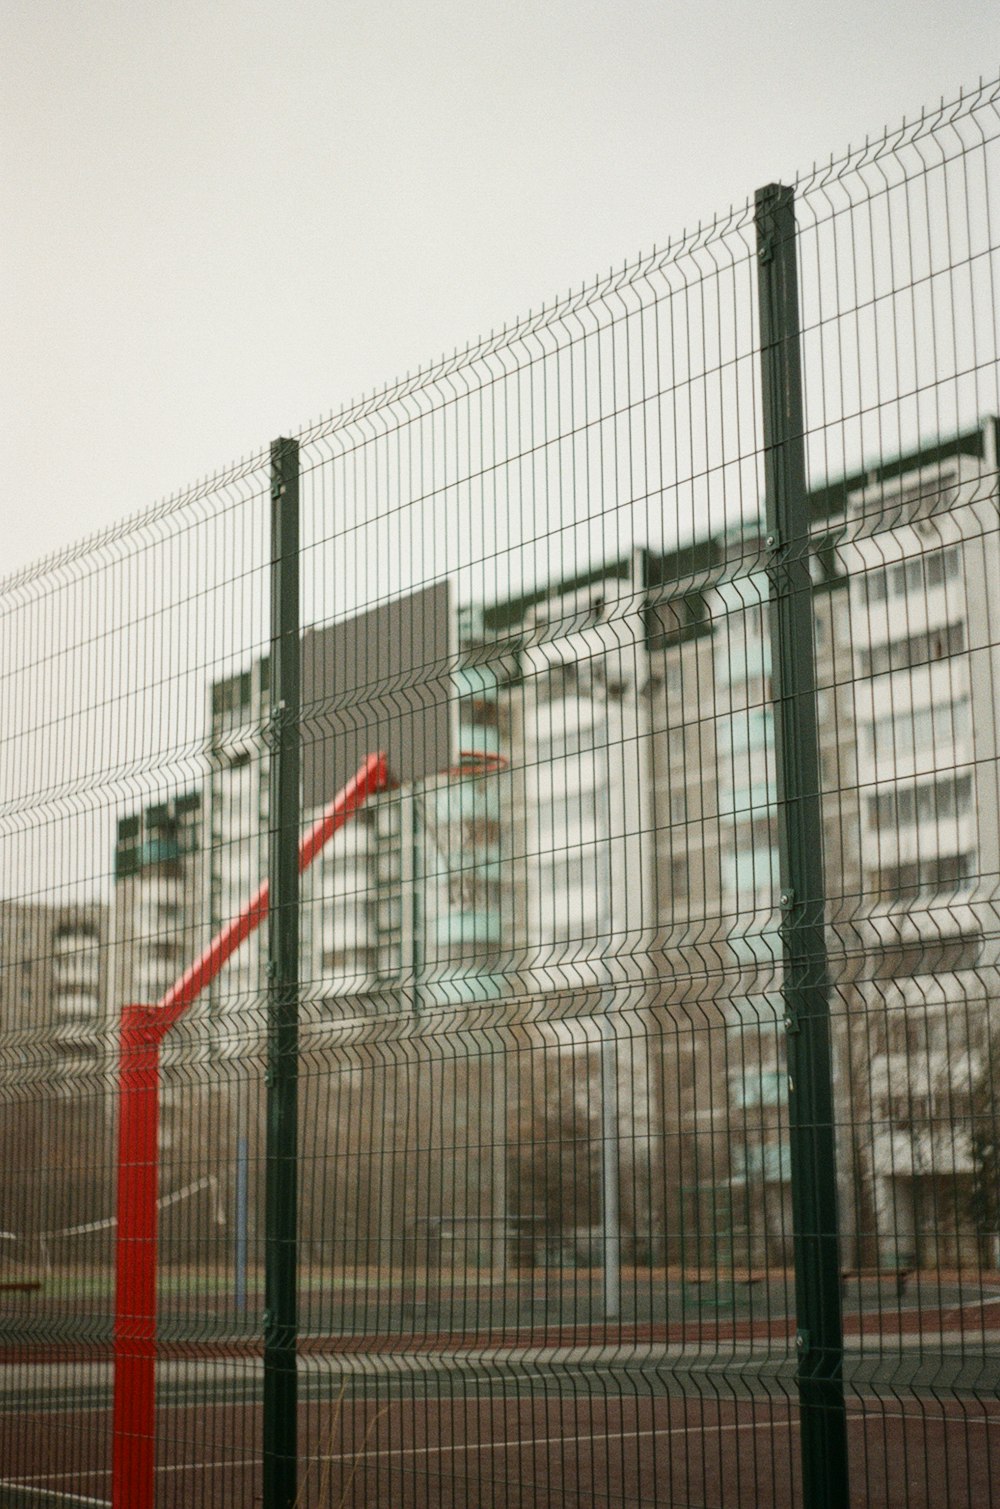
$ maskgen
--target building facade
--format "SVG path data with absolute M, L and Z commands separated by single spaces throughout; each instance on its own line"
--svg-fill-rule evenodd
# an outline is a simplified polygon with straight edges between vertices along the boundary
M 865 1129 L 856 1154 L 857 1177 L 873 1221 L 875 1254 L 880 1262 L 952 1267 L 969 1262 L 998 1263 L 996 1046 L 1000 1020 L 1000 941 L 997 934 L 998 841 L 1000 553 L 997 519 L 997 424 L 990 421 L 953 443 L 857 480 L 847 491 L 842 554 L 850 566 L 851 585 L 842 610 L 850 614 L 858 778 L 858 861 L 860 905 L 842 944 L 850 985 L 850 1050 L 846 1068 L 854 1127 Z
M 109 1250 L 113 1156 L 113 1102 L 108 1092 L 104 1003 L 108 985 L 108 912 L 102 905 L 0 902 L 0 1021 L 3 1027 L 0 1054 L 0 1146 L 2 1150 L 0 1263 L 14 1269 L 43 1270 L 54 1264 L 94 1259 Z
M 460 609 L 444 635 L 451 763 L 370 801 L 332 840 L 303 879 L 302 1132 L 316 1171 L 305 1217 L 308 1240 L 336 1261 L 391 1261 L 445 1239 L 469 1262 L 506 1263 L 509 1240 L 582 1261 L 598 1249 L 612 1194 L 626 1256 L 696 1267 L 721 1262 L 786 1265 L 792 1256 L 767 547 L 755 522 L 664 555 L 640 549 L 517 598 Z M 995 422 L 812 492 L 816 663 L 844 1257 L 860 1262 L 950 1264 L 995 1253 L 998 801 L 998 551 Z M 117 942 L 130 938 L 139 993 L 159 991 L 178 959 L 238 912 L 267 870 L 268 661 L 264 658 L 211 687 L 202 792 L 126 821 L 120 834 Z M 217 1134 L 260 1173 L 265 940 L 258 933 L 233 957 L 191 1017 L 207 1082 L 217 1083 Z M 166 823 L 194 836 L 183 858 L 160 850 Z

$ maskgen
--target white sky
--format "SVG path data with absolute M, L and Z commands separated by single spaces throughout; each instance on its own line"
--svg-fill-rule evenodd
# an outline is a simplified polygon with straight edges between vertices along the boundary
M 790 176 L 998 70 L 1000 11 L 994 0 L 856 0 L 610 4 L 581 0 L 499 5 L 478 0 L 324 0 L 284 5 L 180 0 L 154 5 L 6 0 L 0 22 L 2 113 L 2 407 L 4 430 L 1 575 L 146 505 L 319 416 L 727 207 L 767 181 Z

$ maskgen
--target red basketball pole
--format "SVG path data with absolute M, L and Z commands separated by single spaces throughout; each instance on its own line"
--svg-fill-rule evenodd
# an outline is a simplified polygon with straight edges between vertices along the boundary
M 112 1509 L 154 1509 L 154 1481 L 159 1069 L 159 1047 L 161 1039 L 268 914 L 269 884 L 265 881 L 239 916 L 219 932 L 208 947 L 155 1005 L 125 1005 L 120 1020 L 119 1099 L 112 1489 Z M 386 755 L 372 754 L 299 843 L 299 871 L 304 871 L 332 836 L 369 797 L 391 786 Z

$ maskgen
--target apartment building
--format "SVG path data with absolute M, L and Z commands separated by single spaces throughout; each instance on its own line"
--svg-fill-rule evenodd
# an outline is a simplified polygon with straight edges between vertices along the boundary
M 718 799 L 720 883 L 717 901 L 720 928 L 729 965 L 723 992 L 724 1029 L 715 1035 L 714 1048 L 724 1071 L 711 1077 L 716 1115 L 724 1120 L 728 1146 L 716 1163 L 729 1188 L 720 1190 L 715 1212 L 716 1234 L 737 1261 L 788 1261 L 791 1252 L 790 1167 L 785 1109 L 787 1093 L 777 906 L 779 883 L 768 589 L 761 538 L 756 530 L 733 531 L 723 542 L 723 556 L 735 572 L 715 585 L 709 598 L 712 621 L 712 728 Z
M 103 905 L 0 901 L 0 1017 L 3 1027 L 0 1055 L 0 1144 L 5 1152 L 0 1180 L 3 1234 L 0 1238 L 0 1264 L 32 1268 L 96 1253 L 109 1228 L 92 1225 L 110 1215 L 109 1202 L 113 1105 L 108 1090 L 104 1005 L 108 975 L 108 914 Z
M 946 1264 L 995 1257 L 997 1213 L 989 1149 L 996 1147 L 997 896 L 997 624 L 1000 617 L 995 420 L 812 492 L 814 624 L 842 1234 L 848 1262 Z M 779 927 L 766 541 L 747 531 L 721 542 L 730 570 L 710 595 L 721 862 L 720 911 L 739 976 L 727 994 L 733 1243 L 752 1261 L 787 1261 L 791 1255 L 791 1208 Z
M 501 636 L 509 659 L 506 689 L 512 770 L 505 836 L 514 901 L 517 967 L 509 979 L 525 1050 L 512 1067 L 511 1216 L 535 1222 L 549 1249 L 583 1260 L 600 1257 L 605 1199 L 615 1199 L 626 1258 L 696 1257 L 713 1219 L 702 1211 L 730 1182 L 718 1159 L 727 1110 L 710 1084 L 716 1035 L 725 1024 L 719 1003 L 725 982 L 718 955 L 719 839 L 707 586 L 718 573 L 718 549 L 710 540 L 665 557 L 640 549 L 569 580 L 484 610 L 484 630 Z M 614 1144 L 615 1189 L 608 1189 L 607 1149 Z M 558 1176 L 538 1158 L 538 1145 L 549 1148 Z
M 211 937 L 241 912 L 268 873 L 269 811 L 268 767 L 265 738 L 270 712 L 270 664 L 266 657 L 255 661 L 246 669 L 215 682 L 210 687 L 205 744 L 207 776 L 203 790 L 202 813 L 204 860 L 201 872 Z M 258 1047 L 265 1031 L 266 935 L 258 929 L 247 938 L 209 987 L 198 1009 L 205 1019 L 204 1034 L 212 1062 L 239 1061 Z
M 853 965 L 850 1083 L 858 1175 L 865 1187 L 879 1261 L 939 1265 L 998 1260 L 996 1051 L 1000 1024 L 1000 941 L 997 926 L 1000 827 L 998 823 L 1000 560 L 997 502 L 997 423 L 991 420 L 955 441 L 855 480 L 846 489 L 843 555 L 852 575 L 849 598 L 858 770 L 860 903 L 843 953 Z
M 194 789 L 119 818 L 114 861 L 115 900 L 112 935 L 113 958 L 112 989 L 115 1004 L 156 1004 L 195 955 L 205 932 L 200 865 L 203 840 L 201 829 L 201 793 Z
M 648 820 L 650 783 L 646 696 L 649 676 L 642 613 L 643 553 L 637 552 L 577 578 L 489 608 L 483 618 L 507 635 L 510 671 L 504 691 L 512 770 L 504 846 L 516 920 L 507 986 L 519 1024 L 519 1053 L 509 1064 L 511 1182 L 507 1211 L 549 1251 L 588 1260 L 598 1248 L 610 1148 L 615 1160 L 615 1200 L 632 1254 L 638 1225 L 647 1249 L 651 1148 L 649 1052 L 644 1033 L 631 1030 L 645 995 L 654 930 L 652 829 Z M 552 1149 L 551 1160 L 538 1159 L 538 1145 Z
M 790 1174 L 781 978 L 767 545 L 753 524 L 661 555 L 642 549 L 519 597 L 451 612 L 435 652 L 436 707 L 447 702 L 445 760 L 368 803 L 333 839 L 303 880 L 303 1102 L 312 1156 L 334 1182 L 316 1181 L 307 1226 L 322 1248 L 331 1208 L 344 1212 L 339 1251 L 361 1261 L 401 1251 L 421 1220 L 461 1242 L 469 1260 L 500 1252 L 506 1220 L 517 1217 L 552 1249 L 591 1253 L 602 1202 L 601 1146 L 616 1141 L 625 1252 L 680 1263 L 790 1260 Z M 998 553 L 995 423 L 813 491 L 815 637 L 842 1224 L 856 1261 L 956 1261 L 990 1246 L 988 1133 L 994 1119 L 997 989 Z M 236 914 L 267 869 L 268 661 L 264 658 L 211 687 L 203 797 L 186 814 L 205 840 L 182 877 L 145 866 L 149 908 L 192 904 L 215 928 Z M 230 961 L 199 1010 L 213 1072 L 229 1085 L 228 1127 L 259 1155 L 264 939 L 258 934 Z M 150 843 L 157 824 L 146 817 L 120 843 Z M 538 1145 L 550 1147 L 561 1177 L 539 1170 Z M 141 969 L 150 970 L 174 964 L 154 949 Z M 489 1168 L 469 1152 L 492 1146 Z

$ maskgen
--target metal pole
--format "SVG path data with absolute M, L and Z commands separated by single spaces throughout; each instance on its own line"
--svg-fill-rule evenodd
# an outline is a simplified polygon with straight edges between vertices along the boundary
M 219 972 L 228 958 L 269 914 L 269 884 L 265 881 L 239 915 L 216 935 L 206 950 L 175 982 L 155 1006 L 126 1005 L 120 1020 L 119 1115 L 115 1313 L 112 1500 L 115 1509 L 152 1509 L 155 1436 L 155 1363 L 156 1341 L 159 1042 Z M 298 846 L 298 869 L 306 869 L 330 838 L 370 796 L 392 784 L 384 752 L 369 755 L 350 782 L 340 791 Z M 246 1236 L 245 1201 L 241 1229 Z
M 774 701 L 788 1089 L 797 1320 L 797 1377 L 800 1403 L 803 1501 L 811 1509 L 845 1509 L 849 1503 L 829 990 L 825 936 L 822 814 L 815 692 L 814 617 L 805 452 L 793 190 L 778 184 L 759 189 L 755 199 L 757 242 L 766 510 L 771 592 L 772 681 Z
M 618 1045 L 606 1000 L 600 1019 L 601 1031 L 601 1125 L 602 1147 L 601 1175 L 602 1213 L 603 1307 L 604 1317 L 611 1320 L 620 1318 L 621 1300 L 619 1163 Z M 613 1004 L 614 992 L 609 988 L 608 998 Z
M 279 438 L 271 446 L 271 683 L 272 699 L 270 769 L 268 1016 L 266 1096 L 265 1269 L 263 1436 L 263 1500 L 265 1509 L 291 1509 L 297 1498 L 297 1127 L 300 777 L 299 466 L 297 441 Z
M 159 1041 L 163 1033 L 154 1008 L 140 1004 L 123 1007 L 120 1025 L 119 1112 L 114 1353 L 112 1496 L 113 1509 L 153 1509 L 154 1493 L 159 1064 Z
M 245 1314 L 247 1306 L 248 1254 L 248 1183 L 249 1165 L 248 1138 L 246 1134 L 240 1134 L 237 1139 L 236 1160 L 235 1217 L 236 1236 L 235 1249 L 235 1308 L 239 1315 Z
M 601 1212 L 603 1288 L 603 1313 L 607 1320 L 618 1320 L 621 1312 L 620 1157 L 619 1054 L 615 1023 L 616 995 L 609 961 L 614 935 L 611 850 L 613 841 L 611 809 L 610 773 L 608 769 L 608 782 L 603 791 L 603 834 L 599 864 L 598 970 L 604 977 L 604 992 L 598 1019 L 600 1028 L 601 1122 Z

